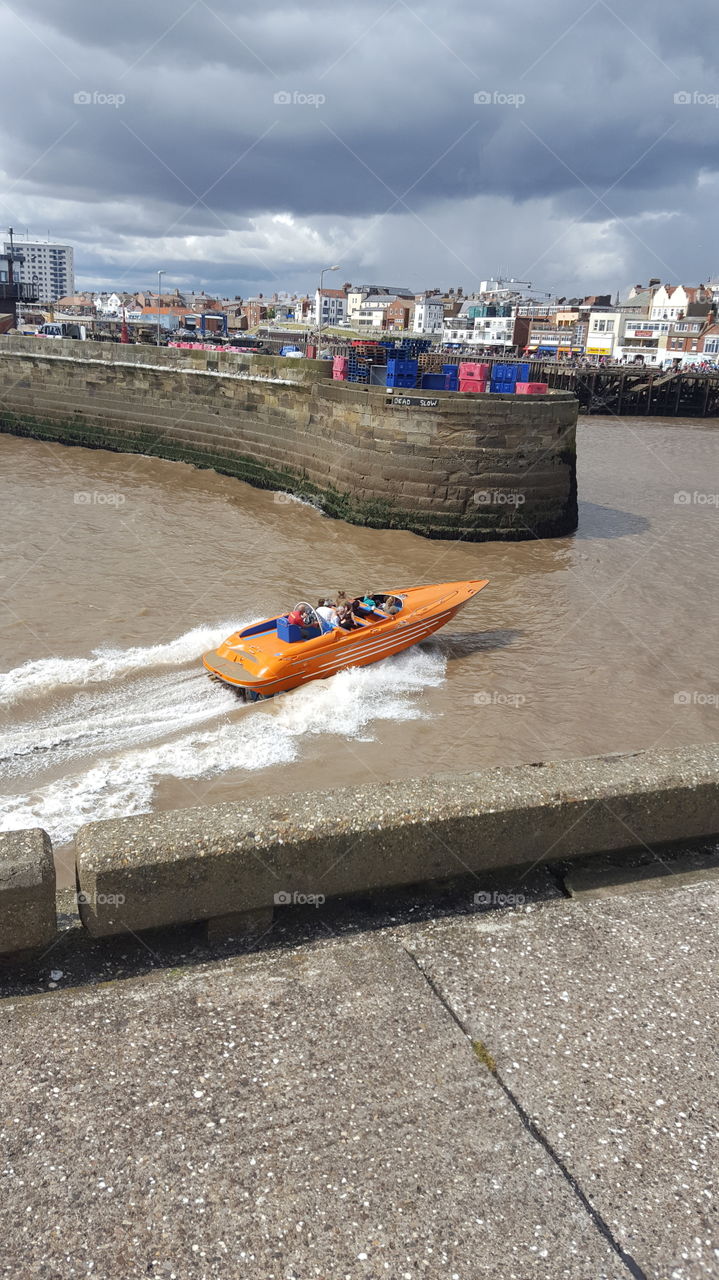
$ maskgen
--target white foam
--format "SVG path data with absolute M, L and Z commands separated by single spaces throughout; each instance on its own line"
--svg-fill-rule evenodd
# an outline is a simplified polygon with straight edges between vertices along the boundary
M 265 704 L 245 708 L 228 719 L 223 702 L 222 723 L 208 730 L 191 729 L 168 741 L 106 756 L 88 768 L 21 796 L 8 796 L 0 825 L 4 830 L 39 825 L 48 831 L 56 843 L 66 842 L 80 825 L 90 821 L 150 811 L 155 787 L 162 778 L 197 779 L 196 803 L 204 801 L 201 780 L 234 770 L 260 770 L 287 763 L 301 756 L 303 739 L 320 735 L 336 735 L 368 741 L 374 721 L 417 719 L 424 714 L 415 697 L 428 687 L 438 685 L 444 677 L 446 661 L 436 650 L 416 648 L 368 667 L 344 671 L 325 681 L 315 682 Z
M 93 650 L 90 658 L 49 658 L 30 661 L 15 669 L 0 675 L 0 706 L 13 706 L 24 698 L 40 696 L 71 688 L 78 688 L 90 684 L 117 680 L 133 672 L 170 666 L 179 666 L 200 656 L 204 651 L 215 647 L 226 637 L 241 626 L 250 625 L 248 621 L 243 623 L 227 622 L 215 627 L 197 627 L 168 643 L 145 647 L 136 647 L 122 650 L 107 648 Z

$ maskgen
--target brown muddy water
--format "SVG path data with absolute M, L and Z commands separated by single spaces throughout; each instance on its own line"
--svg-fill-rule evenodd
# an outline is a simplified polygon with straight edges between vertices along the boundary
M 579 427 L 580 528 L 575 536 L 547 541 L 477 544 L 428 541 L 408 533 L 371 531 L 327 519 L 311 507 L 187 465 L 0 436 L 0 515 L 3 549 L 0 702 L 5 725 L 0 753 L 2 827 L 42 825 L 62 845 L 83 822 L 145 811 L 446 771 L 718 740 L 719 728 L 717 533 L 719 529 L 719 433 L 712 422 L 587 419 Z M 210 682 L 199 663 L 201 653 L 242 624 L 342 588 L 352 592 L 483 576 L 491 580 L 484 592 L 429 643 L 375 666 L 338 675 L 256 708 L 243 706 L 233 692 Z

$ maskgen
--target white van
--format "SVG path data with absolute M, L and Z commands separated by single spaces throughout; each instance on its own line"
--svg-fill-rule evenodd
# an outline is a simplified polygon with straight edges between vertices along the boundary
M 60 322 L 45 322 L 37 331 L 37 336 L 54 339 L 70 339 L 87 340 L 86 329 L 84 325 L 72 322 L 64 321 Z

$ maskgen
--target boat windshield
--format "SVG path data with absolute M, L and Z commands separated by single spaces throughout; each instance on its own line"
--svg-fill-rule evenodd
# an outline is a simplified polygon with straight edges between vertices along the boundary
M 305 601 L 300 601 L 295 606 L 295 611 L 309 615 L 309 625 L 313 626 L 320 627 L 320 619 L 314 607 Z

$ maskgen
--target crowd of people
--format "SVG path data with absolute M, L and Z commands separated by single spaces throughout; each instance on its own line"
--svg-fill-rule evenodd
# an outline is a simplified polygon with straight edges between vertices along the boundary
M 390 617 L 401 610 L 401 601 L 391 596 L 375 596 L 369 591 L 363 596 L 350 599 L 345 591 L 338 591 L 336 600 L 321 598 L 313 611 L 309 606 L 298 605 L 288 616 L 289 623 L 302 627 L 304 633 L 316 626 L 315 616 L 331 627 L 351 631 L 365 626 L 368 622 Z

